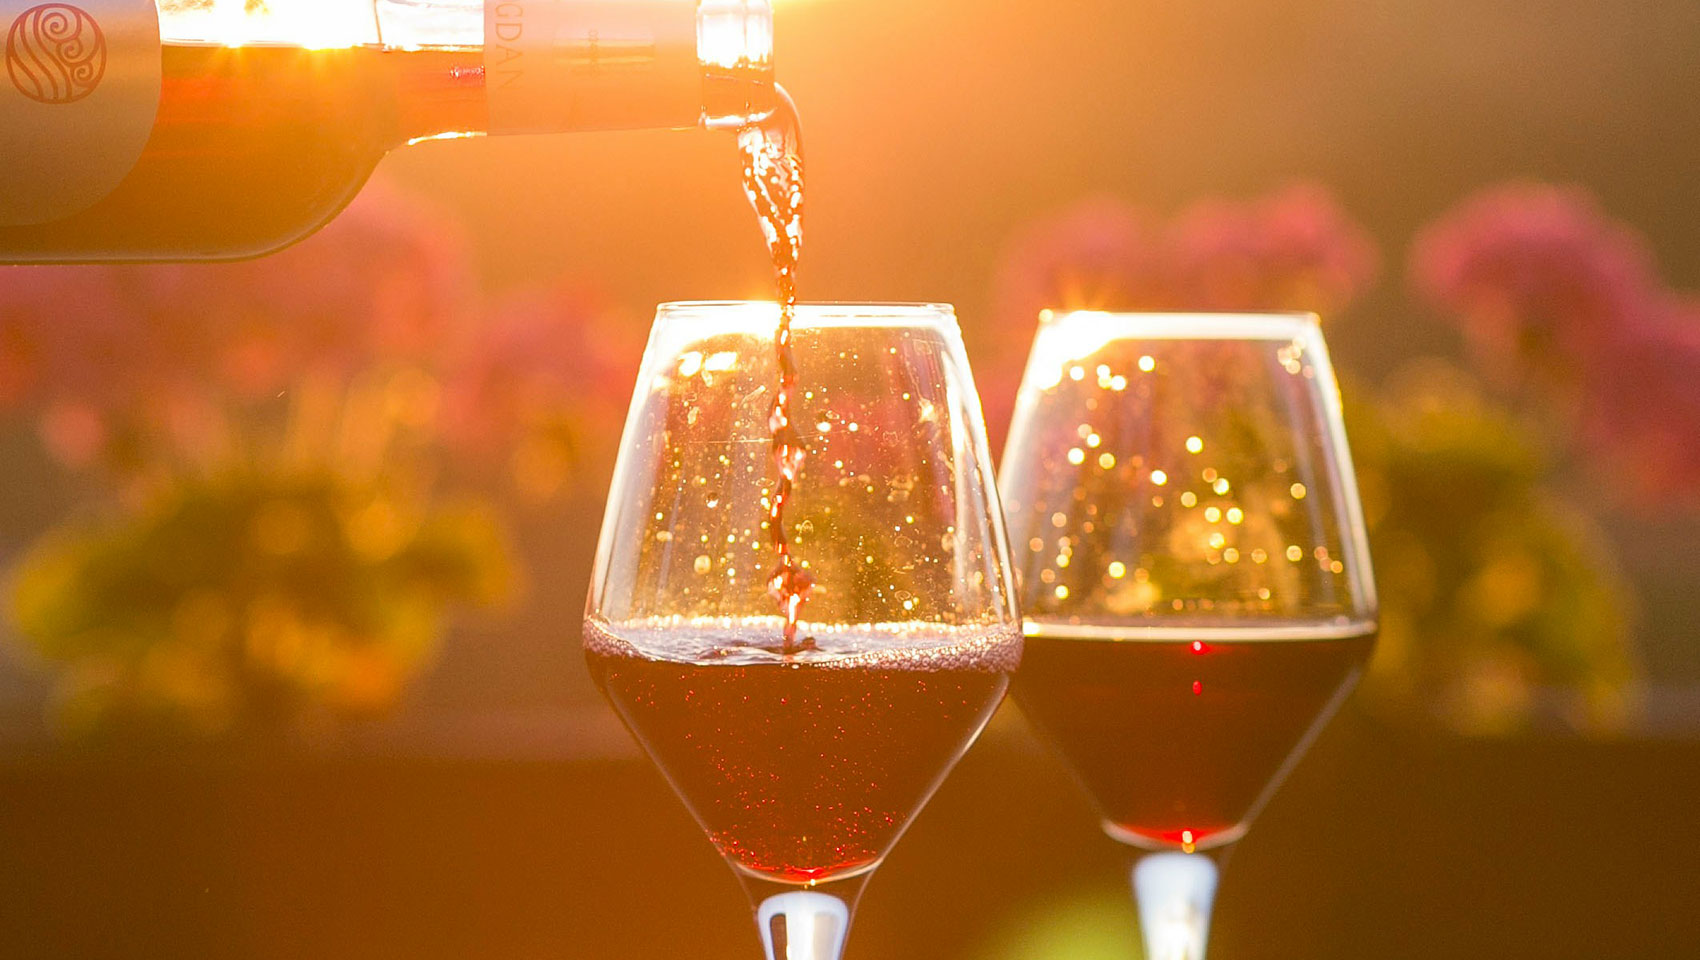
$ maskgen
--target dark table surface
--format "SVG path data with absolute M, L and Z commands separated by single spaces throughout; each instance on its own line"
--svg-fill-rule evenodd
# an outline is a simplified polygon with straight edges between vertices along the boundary
M 309 756 L 250 763 L 45 756 L 0 762 L 0 956 L 86 958 L 618 958 L 759 956 L 744 894 L 658 775 L 636 753 L 546 760 L 359 755 Z M 1391 727 L 1348 710 L 1324 735 L 1231 857 L 1219 895 L 1211 954 L 1217 958 L 1684 957 L 1700 955 L 1699 741 L 1549 739 L 1478 742 Z M 847 956 L 1057 960 L 1138 955 L 1133 907 L 1125 895 L 1126 853 L 1104 838 L 1066 772 L 1028 737 L 1018 717 L 1005 714 L 958 768 L 870 884 L 861 903 Z

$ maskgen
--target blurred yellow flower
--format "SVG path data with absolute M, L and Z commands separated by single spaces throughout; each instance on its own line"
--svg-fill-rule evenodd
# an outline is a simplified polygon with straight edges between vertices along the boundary
M 493 604 L 506 593 L 511 579 L 505 537 L 484 510 L 400 501 L 393 489 L 322 470 L 295 472 L 248 469 L 181 481 L 144 507 L 51 535 L 35 546 L 16 569 L 10 608 L 21 639 L 34 654 L 59 668 L 54 711 L 66 732 L 106 739 L 162 735 L 286 741 L 323 715 L 368 713 L 388 707 L 430 656 L 452 606 Z

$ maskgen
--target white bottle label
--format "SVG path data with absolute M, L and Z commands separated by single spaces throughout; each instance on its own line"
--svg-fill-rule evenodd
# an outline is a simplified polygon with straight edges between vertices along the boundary
M 485 0 L 485 76 L 491 133 L 529 133 L 579 130 L 691 126 L 699 121 L 702 107 L 702 71 L 697 52 L 697 0 Z
M 73 3 L 0 0 L 0 55 L 5 60 L 0 87 L 0 225 L 36 224 L 64 218 L 92 205 L 113 190 L 139 159 L 153 126 L 160 96 L 162 63 L 156 0 L 77 0 Z

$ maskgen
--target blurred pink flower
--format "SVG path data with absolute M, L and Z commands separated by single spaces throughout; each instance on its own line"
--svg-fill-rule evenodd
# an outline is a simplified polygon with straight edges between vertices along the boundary
M 87 404 L 69 400 L 52 402 L 42 413 L 39 424 L 39 432 L 50 454 L 62 464 L 75 468 L 92 466 L 110 442 L 105 421 L 98 410 Z
M 515 295 L 487 310 L 466 341 L 456 346 L 445 370 L 441 421 L 444 442 L 460 454 L 488 462 L 509 458 L 518 484 L 541 497 L 554 491 L 573 462 L 586 456 L 585 447 L 610 446 L 617 442 L 642 349 L 642 333 L 637 325 L 614 322 L 618 317 L 585 294 L 564 287 Z M 551 474 L 551 461 L 560 468 Z
M 0 415 L 25 404 L 37 389 L 40 373 L 40 333 L 32 318 L 15 312 L 0 311 Z M 0 287 L 3 287 L 5 274 L 0 274 Z
M 1660 287 L 1643 239 L 1626 225 L 1607 217 L 1584 189 L 1532 183 L 1490 188 L 1464 201 L 1421 233 L 1413 247 L 1412 272 L 1418 291 L 1455 317 L 1484 370 L 1511 370 L 1520 376 L 1533 375 L 1569 390 L 1590 376 L 1590 366 L 1605 357 L 1614 338 L 1655 311 Z
M 1379 258 L 1373 239 L 1344 210 L 1327 189 L 1315 184 L 1296 184 L 1249 203 L 1209 199 L 1185 211 L 1174 220 L 1165 234 L 1169 306 L 1176 309 L 1243 311 L 1268 310 L 1304 310 L 1328 315 L 1344 309 L 1375 282 Z
M 237 264 L 193 265 L 22 267 L 0 271 L 0 376 L 0 410 L 14 409 L 36 418 L 53 451 L 82 466 L 100 455 L 87 444 L 131 434 L 159 435 L 161 421 L 230 400 L 255 400 L 273 396 L 310 371 L 344 375 L 374 363 L 432 361 L 468 313 L 472 284 L 469 258 L 455 230 L 415 202 L 375 183 L 320 233 L 277 255 Z
M 144 372 L 169 359 L 160 339 L 148 336 L 146 329 L 151 317 L 132 315 L 133 304 L 124 273 L 115 268 L 79 267 L 17 267 L 0 271 L 0 318 L 11 357 L 24 376 L 12 390 L 11 405 L 26 409 L 68 396 L 104 408 L 129 402 L 142 392 L 148 380 Z
M 1584 440 L 1595 450 L 1596 460 L 1630 485 L 1632 494 L 1653 497 L 1700 494 L 1700 301 L 1670 297 L 1651 318 L 1624 327 L 1596 364 L 1579 407 L 1579 429 Z
M 1612 475 L 1637 503 L 1678 494 L 1700 495 L 1700 303 L 1672 293 L 1659 276 L 1644 239 L 1633 228 L 1606 215 L 1585 189 L 1535 184 L 1516 184 L 1489 189 L 1462 203 L 1423 233 L 1413 251 L 1412 270 L 1418 289 L 1457 320 L 1482 369 L 1527 390 L 1543 408 L 1564 411 L 1564 423 L 1587 450 L 1590 463 Z
M 1164 310 L 1306 310 L 1329 314 L 1343 310 L 1373 284 L 1378 271 L 1378 250 L 1369 235 L 1320 184 L 1294 184 L 1252 201 L 1207 200 L 1187 209 L 1167 225 L 1154 225 L 1138 210 L 1114 198 L 1089 200 L 1034 224 L 1011 241 L 996 280 L 994 317 L 999 330 L 977 359 L 988 426 L 994 443 L 1003 435 L 1032 331 L 1041 309 Z
M 1157 233 L 1138 209 L 1113 198 L 1089 199 L 1031 225 L 1010 242 L 996 281 L 996 319 L 1005 330 L 1031 330 L 1042 309 L 1066 310 L 1085 309 L 1122 310 L 1149 308 L 1163 297 L 1162 260 Z
M 994 447 L 1002 442 L 1029 346 L 1042 310 L 1106 309 L 1138 309 L 1152 306 L 1162 291 L 1158 233 L 1144 213 L 1120 199 L 1100 197 L 1085 200 L 1026 227 L 1008 243 L 994 283 L 993 331 L 979 338 L 971 328 L 966 339 L 973 351 L 989 438 Z
M 456 226 L 416 199 L 373 183 L 340 215 L 315 236 L 272 256 L 235 264 L 130 268 L 145 271 L 153 296 L 161 299 L 195 335 L 210 338 L 213 347 L 207 370 L 223 387 L 250 396 L 275 391 L 306 371 L 342 374 L 375 363 L 429 363 L 471 312 L 474 283 L 469 252 Z

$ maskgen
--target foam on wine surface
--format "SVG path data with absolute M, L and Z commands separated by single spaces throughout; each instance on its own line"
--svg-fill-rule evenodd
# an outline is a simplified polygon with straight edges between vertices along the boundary
M 781 623 L 777 617 L 723 618 L 679 618 L 667 617 L 623 622 L 617 625 L 587 620 L 584 636 L 584 648 L 601 656 L 623 656 L 707 666 L 722 665 L 790 664 L 831 669 L 882 669 L 1014 671 L 1019 664 L 1024 641 L 1012 628 L 960 627 L 921 622 L 813 626 L 810 632 L 816 641 L 809 649 L 787 654 L 760 640 Z
M 648 621 L 632 624 L 585 623 L 584 644 L 592 675 L 639 741 L 672 783 L 722 854 L 742 872 L 770 880 L 809 885 L 859 874 L 877 865 L 995 710 L 1021 657 L 1022 639 L 1015 630 L 912 624 L 811 628 L 812 648 L 788 654 L 771 650 L 771 631 L 780 621 L 772 617 L 738 621 Z

